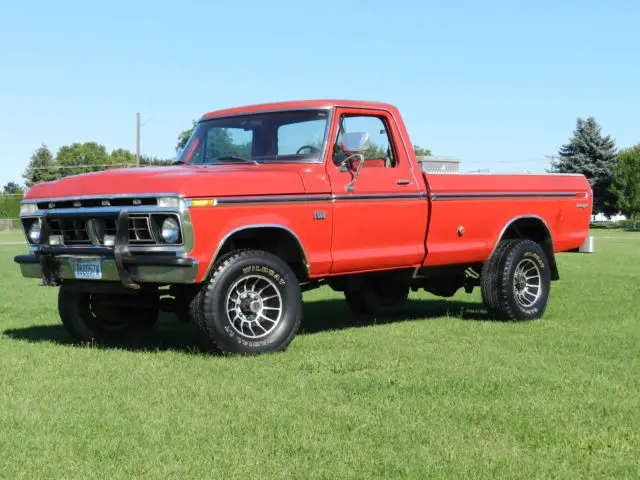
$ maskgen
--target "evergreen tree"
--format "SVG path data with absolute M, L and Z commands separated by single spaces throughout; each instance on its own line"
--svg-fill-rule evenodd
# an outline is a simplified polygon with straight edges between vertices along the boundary
M 45 144 L 36 150 L 32 156 L 23 176 L 27 187 L 30 187 L 37 183 L 54 180 L 59 177 L 56 169 L 50 167 L 55 167 L 55 162 L 52 154 Z
M 631 216 L 633 220 L 633 229 L 637 227 L 638 216 L 640 216 L 640 143 L 634 147 L 621 151 L 616 159 L 616 164 L 613 169 L 611 189 L 612 193 L 617 197 L 617 207 L 624 213 Z
M 578 117 L 575 131 L 569 142 L 561 147 L 559 151 L 560 159 L 553 166 L 551 171 L 555 173 L 577 173 L 585 175 L 593 189 L 594 203 L 594 213 L 602 213 L 609 215 L 615 213 L 616 197 L 610 190 L 612 171 L 615 161 L 616 153 L 615 142 L 609 135 L 603 136 L 600 127 L 592 116 L 585 120 Z
M 20 185 L 15 182 L 11 181 L 4 185 L 2 194 L 13 195 L 17 195 L 22 194 L 24 193 L 23 189 Z

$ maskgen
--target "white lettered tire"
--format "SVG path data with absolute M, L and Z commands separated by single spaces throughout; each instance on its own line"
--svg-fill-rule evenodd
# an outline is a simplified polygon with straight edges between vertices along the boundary
M 225 255 L 214 267 L 211 276 L 195 299 L 191 309 L 195 322 L 218 350 L 225 354 L 253 355 L 270 352 L 282 351 L 286 349 L 297 333 L 302 318 L 302 302 L 300 284 L 292 269 L 280 258 L 268 252 L 257 250 L 242 250 Z
M 499 320 L 517 321 L 538 319 L 543 315 L 547 307 L 550 291 L 550 272 L 548 259 L 540 245 L 532 240 L 524 239 L 510 239 L 502 242 L 498 245 L 494 254 L 484 265 L 481 276 L 481 291 L 484 303 L 490 315 Z

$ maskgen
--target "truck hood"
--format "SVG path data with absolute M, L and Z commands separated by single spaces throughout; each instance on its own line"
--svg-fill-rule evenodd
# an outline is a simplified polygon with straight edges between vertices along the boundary
M 25 199 L 72 197 L 91 195 L 100 196 L 151 193 L 175 193 L 189 197 L 235 196 L 281 194 L 298 194 L 305 193 L 305 187 L 300 174 L 284 166 L 263 165 L 227 165 L 151 167 L 116 169 L 67 177 L 54 181 L 35 185 L 25 194 Z

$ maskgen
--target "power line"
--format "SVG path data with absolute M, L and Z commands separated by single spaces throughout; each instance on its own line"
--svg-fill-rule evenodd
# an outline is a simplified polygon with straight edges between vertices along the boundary
M 133 167 L 136 164 L 126 163 L 110 163 L 108 164 L 96 164 L 74 165 L 54 165 L 46 167 L 32 167 L 27 170 L 45 170 L 53 169 L 76 168 L 93 168 L 104 167 L 129 166 Z

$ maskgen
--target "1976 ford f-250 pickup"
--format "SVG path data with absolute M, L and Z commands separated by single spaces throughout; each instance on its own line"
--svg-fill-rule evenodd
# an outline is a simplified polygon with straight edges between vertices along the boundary
M 515 321 L 540 318 L 547 307 L 551 281 L 560 279 L 554 253 L 587 250 L 593 191 L 583 175 L 511 175 L 445 174 L 423 172 L 398 109 L 388 104 L 350 101 L 299 101 L 249 106 L 212 112 L 202 117 L 174 166 L 107 170 L 36 185 L 28 191 L 21 206 L 22 223 L 31 253 L 15 257 L 24 277 L 41 278 L 44 284 L 59 286 L 59 315 L 68 332 L 78 341 L 113 342 L 153 326 L 160 310 L 174 310 L 179 320 L 196 322 L 206 339 L 223 352 L 247 354 L 283 350 L 291 343 L 301 322 L 301 292 L 324 284 L 344 293 L 348 305 L 357 314 L 377 315 L 400 311 L 411 289 L 422 289 L 444 298 L 479 285 L 487 311 L 495 318 Z

